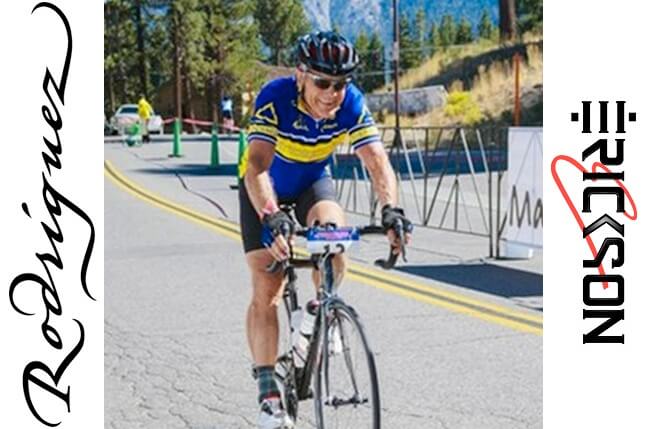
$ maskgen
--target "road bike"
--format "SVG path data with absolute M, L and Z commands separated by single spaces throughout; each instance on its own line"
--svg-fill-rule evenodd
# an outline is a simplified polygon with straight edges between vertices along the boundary
M 310 301 L 303 312 L 310 311 L 315 317 L 305 356 L 296 356 L 297 350 L 293 346 L 278 358 L 275 371 L 282 387 L 282 395 L 287 413 L 296 421 L 300 401 L 313 398 L 316 422 L 318 429 L 356 429 L 361 428 L 380 429 L 381 423 L 379 385 L 375 359 L 357 312 L 338 295 L 334 277 L 332 260 L 335 255 L 346 251 L 364 235 L 387 233 L 381 226 L 342 227 L 329 224 L 297 230 L 295 235 L 306 239 L 308 256 L 296 257 L 291 249 L 291 257 L 283 262 L 274 262 L 266 269 L 270 272 L 282 271 L 287 281 L 282 295 L 290 329 L 290 344 L 294 345 L 297 326 L 292 319 L 300 310 L 298 298 L 296 268 L 313 268 L 319 271 L 321 280 L 315 300 Z M 376 260 L 375 264 L 385 269 L 392 269 L 399 255 L 392 249 L 387 260 Z M 393 230 L 404 244 L 403 224 L 399 223 Z M 403 245 L 400 254 L 404 256 L 405 249 Z M 289 208 L 281 207 L 292 215 Z

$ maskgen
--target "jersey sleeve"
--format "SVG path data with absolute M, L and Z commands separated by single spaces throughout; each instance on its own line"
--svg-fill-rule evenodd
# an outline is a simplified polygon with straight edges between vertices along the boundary
M 352 117 L 354 122 L 349 129 L 349 142 L 353 149 L 356 150 L 363 146 L 373 143 L 381 143 L 381 137 L 373 118 L 365 103 L 364 96 L 357 89 L 352 101 Z
M 250 124 L 248 127 L 248 143 L 254 139 L 266 141 L 272 144 L 276 144 L 278 132 L 278 120 L 276 102 L 276 97 L 273 90 L 274 88 L 272 84 L 264 86 L 256 99 L 254 113 L 250 120 Z

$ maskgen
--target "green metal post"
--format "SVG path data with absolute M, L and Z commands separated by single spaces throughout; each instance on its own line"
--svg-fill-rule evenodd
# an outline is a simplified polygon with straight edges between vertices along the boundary
M 173 147 L 172 154 L 169 156 L 176 157 L 182 157 L 181 150 L 181 123 L 179 118 L 175 118 L 173 132 Z
M 215 121 L 212 127 L 211 142 L 211 159 L 210 163 L 211 167 L 219 167 L 219 145 L 218 130 L 218 126 Z

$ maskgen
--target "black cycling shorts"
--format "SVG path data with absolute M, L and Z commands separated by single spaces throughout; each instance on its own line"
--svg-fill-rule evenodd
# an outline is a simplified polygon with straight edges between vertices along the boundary
M 254 208 L 249 198 L 244 182 L 241 180 L 239 183 L 239 208 L 241 233 L 245 253 L 255 250 L 263 248 L 262 239 L 262 225 L 257 212 Z M 295 199 L 280 199 L 279 203 L 284 204 L 295 203 L 295 213 L 297 220 L 302 226 L 306 226 L 307 215 L 309 210 L 318 202 L 324 200 L 337 201 L 336 194 L 333 182 L 331 178 L 327 176 L 320 179 Z

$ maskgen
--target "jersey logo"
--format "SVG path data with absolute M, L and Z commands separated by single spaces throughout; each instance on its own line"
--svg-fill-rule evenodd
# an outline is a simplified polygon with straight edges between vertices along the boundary
M 255 112 L 255 117 L 265 120 L 274 125 L 278 125 L 278 119 L 272 102 L 260 108 Z
M 364 122 L 368 114 L 370 116 L 371 114 L 368 108 L 365 103 L 363 106 L 362 112 L 358 120 L 357 124 L 360 124 Z
M 298 130 L 309 131 L 309 130 L 306 124 L 304 123 L 302 114 L 301 116 L 300 114 L 297 119 L 293 122 L 292 127 L 296 130 Z
M 323 124 L 322 129 L 323 130 L 332 129 L 336 129 L 338 126 L 339 125 L 335 122 L 331 123 L 327 123 Z

